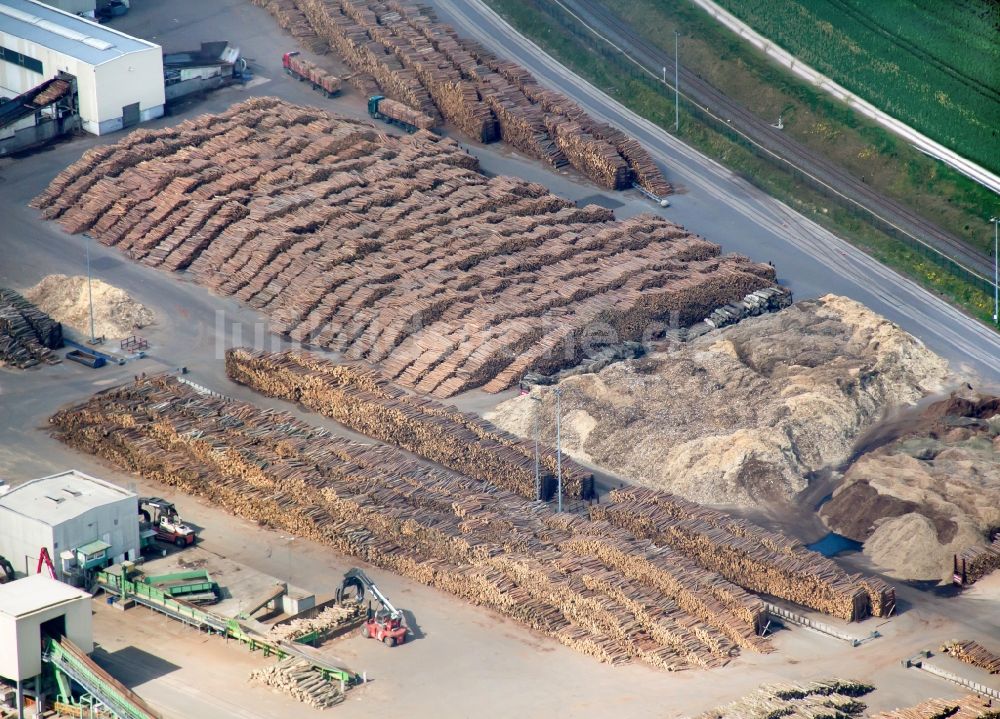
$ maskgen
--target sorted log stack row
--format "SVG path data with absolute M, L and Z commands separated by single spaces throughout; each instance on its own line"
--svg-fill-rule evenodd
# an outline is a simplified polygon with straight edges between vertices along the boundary
M 126 469 L 204 497 L 240 516 L 331 545 L 338 550 L 497 611 L 607 663 L 641 661 L 665 670 L 724 665 L 741 648 L 759 652 L 772 651 L 770 641 L 753 633 L 760 620 L 760 601 L 719 576 L 705 570 L 684 554 L 654 547 L 623 529 L 578 515 L 556 514 L 545 504 L 527 500 L 494 485 L 425 464 L 394 448 L 356 444 L 294 419 L 291 415 L 222 398 L 202 396 L 174 377 L 150 377 L 96 395 L 88 402 L 59 412 L 50 421 L 57 437 L 78 449 L 100 455 Z
M 874 690 L 873 686 L 854 680 L 835 679 L 801 683 L 767 685 L 736 701 L 701 714 L 695 719 L 776 719 L 780 717 L 796 717 L 800 719 L 849 719 L 861 715 L 867 706 L 858 699 Z
M 1000 656 L 987 649 L 975 641 L 951 641 L 942 647 L 942 651 L 961 661 L 981 668 L 992 674 L 1000 673 Z
M 383 43 L 370 36 L 365 27 L 374 24 L 374 16 L 365 8 L 349 3 L 345 7 L 335 2 L 325 2 L 321 0 L 297 0 L 299 6 L 319 36 L 325 40 L 355 72 L 372 77 L 380 88 L 380 94 L 400 101 L 433 118 L 436 125 L 441 116 L 427 89 L 421 82 L 412 68 L 404 67 L 399 57 Z
M 957 699 L 930 699 L 915 706 L 872 714 L 871 719 L 993 719 L 996 715 L 996 711 L 989 699 L 973 694 Z
M 381 136 L 370 126 L 268 98 L 254 98 L 218 114 L 192 118 L 173 128 L 134 132 L 112 147 L 87 152 L 32 203 L 71 232 L 85 231 L 138 261 L 172 270 L 189 269 L 196 280 L 221 294 L 232 295 L 271 316 L 273 330 L 310 345 L 341 350 L 350 358 L 377 363 L 393 381 L 442 398 L 480 385 L 492 392 L 509 388 L 531 370 L 548 374 L 581 361 L 587 328 L 598 322 L 617 333 L 614 342 L 639 341 L 652 323 L 667 322 L 676 311 L 681 327 L 699 321 L 713 309 L 774 284 L 774 269 L 737 256 L 720 256 L 720 248 L 659 217 L 644 215 L 617 222 L 610 210 L 592 205 L 581 208 L 538 185 L 507 177 L 488 178 L 477 172 L 477 161 L 451 140 L 420 131 L 402 138 Z
M 894 589 L 880 579 L 847 573 L 834 562 L 776 533 L 763 531 L 749 523 L 730 519 L 725 515 L 664 492 L 643 488 L 612 490 L 610 504 L 591 507 L 591 516 L 627 529 L 638 536 L 673 548 L 695 558 L 700 565 L 749 590 L 777 597 L 850 621 L 860 620 L 870 615 L 887 616 L 895 606 Z
M 268 638 L 275 641 L 292 641 L 314 633 L 327 634 L 354 622 L 366 612 L 365 608 L 359 603 L 353 601 L 343 604 L 339 604 L 326 607 L 314 617 L 295 619 L 289 622 L 272 626 L 267 633 Z
M 251 672 L 250 681 L 256 681 L 290 695 L 299 701 L 316 708 L 329 708 L 344 701 L 345 696 L 340 684 L 324 677 L 320 671 L 312 667 L 307 661 L 293 657 L 288 657 L 276 664 Z
M 638 142 L 606 124 L 596 122 L 578 106 L 559 93 L 541 89 L 526 70 L 492 55 L 479 45 L 462 40 L 450 26 L 437 22 L 425 7 L 412 2 L 364 3 L 353 0 L 272 0 L 286 16 L 293 12 L 285 4 L 292 3 L 295 12 L 307 18 L 318 37 L 334 48 L 355 71 L 374 78 L 384 94 L 436 119 L 443 117 L 478 141 L 487 143 L 500 139 L 558 168 L 569 163 L 603 187 L 626 190 L 635 182 L 660 197 L 673 192 L 659 169 Z
M 577 123 L 570 121 L 563 121 L 553 118 L 546 124 L 550 134 L 555 140 L 556 145 L 575 167 L 584 168 L 584 172 L 604 187 L 619 190 L 631 187 L 632 181 L 631 172 L 626 162 L 613 146 L 588 133 Z
M 285 30 L 311 51 L 317 54 L 324 54 L 329 51 L 329 46 L 317 33 L 293 0 L 250 0 L 253 4 L 264 7 L 274 16 L 281 28 Z
M 0 288 L 0 365 L 8 365 L 23 369 L 44 362 L 52 364 L 62 361 L 52 350 L 63 346 L 62 326 L 15 291 L 7 288 Z
M 996 537 L 989 545 L 975 545 L 967 548 L 958 555 L 956 564 L 959 572 L 964 566 L 967 584 L 971 584 L 1000 568 L 1000 537 Z
M 266 395 L 296 401 L 361 433 L 409 451 L 470 477 L 496 485 L 528 499 L 536 498 L 534 455 L 534 444 L 511 435 L 477 416 L 431 400 L 407 394 L 391 384 L 375 370 L 358 365 L 337 364 L 314 354 L 289 351 L 280 354 L 234 347 L 225 353 L 227 377 Z M 563 490 L 567 497 L 590 499 L 593 494 L 594 475 L 568 457 L 563 457 L 561 465 Z M 555 452 L 549 446 L 539 446 L 539 457 L 543 484 L 552 485 L 557 467 Z

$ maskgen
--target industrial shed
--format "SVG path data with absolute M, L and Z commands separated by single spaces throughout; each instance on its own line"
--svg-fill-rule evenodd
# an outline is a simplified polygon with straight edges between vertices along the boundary
M 101 135 L 162 116 L 165 102 L 162 51 L 159 46 L 125 34 L 33 0 L 4 0 L 0 5 L 0 95 L 8 97 L 18 96 L 63 73 L 75 79 L 78 107 L 83 129 L 94 134 Z
M 41 693 L 43 641 L 50 639 L 58 641 L 66 638 L 86 653 L 93 652 L 91 596 L 87 593 L 41 575 L 36 575 L 0 586 L 0 653 L 0 677 L 15 683 L 17 690 L 17 705 L 23 717 L 24 693 L 38 699 Z
M 36 570 L 41 548 L 46 547 L 52 559 L 58 579 L 71 583 L 81 583 L 88 574 L 115 562 L 138 558 L 140 549 L 137 495 L 116 485 L 74 470 L 58 474 L 29 481 L 12 489 L 0 497 L 0 553 L 10 561 L 18 573 L 33 574 Z

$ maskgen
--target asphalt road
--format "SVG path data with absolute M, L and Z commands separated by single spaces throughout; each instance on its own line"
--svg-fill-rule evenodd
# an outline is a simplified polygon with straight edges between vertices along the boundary
M 985 279 L 993 278 L 993 259 L 965 243 L 899 202 L 880 193 L 833 162 L 811 150 L 730 98 L 681 63 L 679 84 L 685 99 L 728 122 L 730 126 L 780 159 L 811 178 L 813 183 L 824 191 L 835 193 L 847 202 L 877 218 L 881 223 L 924 243 Z M 595 29 L 654 75 L 665 67 L 668 78 L 674 75 L 674 61 L 672 56 L 644 39 L 627 23 L 597 0 L 559 0 L 563 5 L 590 27 Z
M 594 117 L 612 123 L 637 138 L 665 168 L 668 179 L 682 189 L 664 215 L 732 251 L 741 252 L 761 261 L 773 260 L 778 268 L 780 281 L 793 289 L 798 299 L 834 292 L 854 298 L 902 326 L 952 362 L 954 368 L 974 373 L 990 384 L 1000 381 L 1000 335 L 962 313 L 941 298 L 896 273 L 781 202 L 774 199 L 630 110 L 567 69 L 517 32 L 479 0 L 433 0 L 441 20 L 450 23 L 463 34 L 527 68 L 543 84 L 568 94 Z

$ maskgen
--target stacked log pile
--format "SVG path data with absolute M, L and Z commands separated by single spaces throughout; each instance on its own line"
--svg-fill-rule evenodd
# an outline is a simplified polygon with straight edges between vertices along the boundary
M 670 494 L 643 487 L 611 491 L 611 504 L 591 507 L 591 516 L 629 530 L 637 536 L 671 547 L 693 558 L 702 566 L 749 590 L 781 598 L 850 621 L 860 620 L 870 615 L 887 617 L 895 606 L 894 588 L 877 578 L 847 573 L 834 562 L 815 552 L 807 550 L 796 541 Z
M 61 359 L 50 350 L 63 347 L 62 326 L 15 291 L 7 288 L 0 288 L 0 365 L 8 365 L 23 369 L 44 362 L 51 364 L 57 363 Z
M 281 28 L 285 30 L 311 51 L 317 54 L 324 54 L 329 51 L 329 46 L 319 35 L 293 0 L 250 0 L 254 4 L 265 8 L 273 15 Z
M 871 719 L 993 719 L 997 713 L 990 700 L 974 694 L 957 699 L 930 699 L 915 706 L 877 713 L 872 715 Z
M 398 0 L 389 3 L 359 2 L 352 0 L 271 0 L 265 3 L 283 26 L 300 33 L 298 15 L 307 18 L 317 36 L 331 47 L 357 72 L 375 79 L 382 93 L 436 119 L 441 116 L 481 143 L 501 140 L 556 167 L 571 164 L 599 185 L 612 189 L 627 189 L 635 182 L 660 197 L 673 192 L 660 170 L 639 143 L 618 130 L 595 120 L 560 93 L 540 88 L 529 72 L 459 37 L 452 27 L 437 21 L 425 6 Z
M 232 379 L 269 396 L 296 401 L 361 433 L 399 447 L 480 481 L 490 482 L 528 499 L 535 499 L 534 445 L 504 431 L 477 416 L 434 401 L 404 393 L 374 370 L 358 365 L 337 364 L 313 354 L 297 352 L 272 353 L 236 348 L 226 351 L 226 374 Z M 587 499 L 593 495 L 593 474 L 565 456 L 562 460 L 563 491 L 568 497 Z M 540 447 L 539 454 L 543 483 L 551 485 L 556 469 L 556 455 L 550 447 Z
M 959 660 L 985 670 L 991 674 L 1000 673 L 1000 656 L 987 649 L 975 641 L 951 641 L 942 647 L 941 651 L 949 654 Z
M 415 110 L 397 101 L 387 98 L 379 101 L 379 112 L 391 118 L 402 121 L 419 129 L 429 130 L 434 127 L 434 120 L 429 116 Z
M 836 679 L 803 683 L 793 683 L 764 686 L 752 693 L 734 702 L 699 715 L 696 719 L 775 719 L 779 717 L 799 717 L 803 719 L 850 719 L 861 715 L 867 706 L 858 699 L 874 690 L 873 686 L 854 680 Z
M 344 701 L 345 695 L 339 684 L 324 677 L 320 671 L 314 668 L 306 661 L 291 656 L 275 664 L 252 672 L 249 681 L 256 681 L 290 695 L 299 701 L 316 708 L 329 708 Z
M 534 183 L 479 174 L 475 159 L 450 140 L 421 131 L 402 138 L 382 136 L 370 126 L 268 98 L 254 98 L 221 113 L 187 120 L 176 127 L 134 132 L 116 144 L 92 150 L 60 175 L 32 203 L 71 232 L 85 232 L 148 265 L 190 272 L 197 281 L 219 293 L 235 297 L 270 315 L 274 332 L 376 364 L 396 382 L 442 398 L 476 387 L 498 392 L 515 384 L 530 370 L 548 374 L 581 361 L 591 326 L 616 335 L 611 344 L 642 340 L 650 326 L 677 317 L 682 327 L 699 321 L 715 308 L 774 284 L 774 269 L 737 256 L 720 256 L 720 248 L 659 217 L 644 215 L 617 222 L 610 210 L 592 205 L 580 208 Z
M 1000 537 L 996 537 L 990 545 L 975 545 L 967 548 L 958 555 L 956 563 L 957 571 L 964 569 L 965 573 L 965 583 L 971 584 L 1000 568 Z
M 427 465 L 394 448 L 356 444 L 274 410 L 262 410 L 234 400 L 200 395 L 174 377 L 151 377 L 102 392 L 85 403 L 59 412 L 50 421 L 57 437 L 79 449 L 99 455 L 127 469 L 206 498 L 239 516 L 306 537 L 509 616 L 574 648 L 611 664 L 638 660 L 666 670 L 723 665 L 742 648 L 760 652 L 771 651 L 770 641 L 754 633 L 763 609 L 760 601 L 721 577 L 700 568 L 687 556 L 642 542 L 626 530 L 579 515 L 553 513 L 547 505 L 522 498 L 495 485 Z
M 272 626 L 267 633 L 268 639 L 275 641 L 292 641 L 314 633 L 327 634 L 354 622 L 365 613 L 364 607 L 355 601 L 326 607 L 314 617 L 295 619 L 289 622 Z

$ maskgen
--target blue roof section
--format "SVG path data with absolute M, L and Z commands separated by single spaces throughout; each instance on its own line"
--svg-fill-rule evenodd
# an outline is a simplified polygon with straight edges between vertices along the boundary
M 147 50 L 158 46 L 33 0 L 0 0 L 0 31 L 83 61 L 91 65 L 98 65 L 131 53 Z

